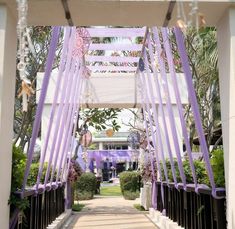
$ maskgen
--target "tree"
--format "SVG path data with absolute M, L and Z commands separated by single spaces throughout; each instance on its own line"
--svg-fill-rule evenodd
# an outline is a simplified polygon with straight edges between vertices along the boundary
M 42 26 L 38 26 L 29 28 L 29 33 L 31 40 L 30 50 L 28 58 L 28 62 L 26 70 L 26 75 L 31 83 L 33 89 L 35 90 L 37 81 L 36 82 L 36 77 L 38 72 L 43 72 L 47 57 L 51 35 L 51 27 L 47 26 L 46 27 Z M 22 101 L 21 103 L 22 98 L 17 96 L 21 89 L 21 80 L 19 75 L 19 71 L 17 69 L 16 74 L 16 81 L 15 102 L 14 123 L 15 143 L 18 141 L 23 150 L 25 145 L 29 141 L 31 136 L 32 130 L 32 125 L 34 121 L 36 108 L 36 97 L 35 93 L 30 96 L 28 100 L 28 108 L 27 112 L 22 112 Z M 61 34 L 58 47 L 56 59 L 53 66 L 55 69 L 58 65 L 60 56 L 62 40 L 62 34 Z M 19 62 L 19 59 L 16 60 Z
M 210 147 L 213 136 L 213 132 L 215 128 L 219 125 L 221 119 L 220 108 L 219 86 L 218 69 L 218 55 L 216 35 L 216 28 L 207 27 L 205 28 L 201 28 L 198 32 L 195 28 L 191 28 L 187 31 L 186 38 L 186 45 L 193 76 L 194 86 L 196 93 L 203 125 L 204 130 L 207 135 L 207 143 Z M 186 115 L 188 122 L 191 134 L 190 138 L 193 139 L 195 136 L 195 126 L 193 118 L 192 120 L 191 108 L 189 105 L 186 110 Z
M 44 69 L 47 58 L 48 52 L 51 36 L 51 27 L 47 26 L 38 26 L 34 27 L 30 27 L 29 30 L 31 41 L 28 63 L 26 71 L 27 78 L 30 80 L 32 87 L 35 91 L 37 81 L 36 78 L 38 72 L 44 72 Z M 31 95 L 28 100 L 28 108 L 27 112 L 23 112 L 22 109 L 21 96 L 19 99 L 18 95 L 21 89 L 21 81 L 18 70 L 16 70 L 16 84 L 15 99 L 14 122 L 14 143 L 18 142 L 23 150 L 25 146 L 29 141 L 31 136 L 34 119 L 37 105 L 36 104 L 36 93 Z M 98 130 L 104 129 L 108 126 L 110 126 L 117 131 L 120 127 L 115 120 L 120 109 L 87 109 L 85 110 L 81 110 L 80 117 L 84 120 L 84 124 L 90 125 L 94 127 Z M 53 69 L 57 68 L 60 61 L 60 56 L 62 48 L 63 36 L 63 32 L 61 32 L 60 38 L 57 46 L 56 59 L 55 58 Z M 19 62 L 19 57 L 16 61 Z
M 80 118 L 83 122 L 80 126 L 88 125 L 89 126 L 93 127 L 98 131 L 104 130 L 108 127 L 114 128 L 113 129 L 114 131 L 118 131 L 120 127 L 116 121 L 116 120 L 118 117 L 118 113 L 121 112 L 121 109 L 107 108 L 95 108 L 91 109 L 87 109 L 81 110 Z

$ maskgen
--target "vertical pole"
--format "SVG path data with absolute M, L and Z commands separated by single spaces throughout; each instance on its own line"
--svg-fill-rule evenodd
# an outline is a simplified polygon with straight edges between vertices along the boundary
M 1 188 L 0 203 L 0 222 L 1 228 L 9 228 L 9 210 L 8 201 L 10 193 L 11 181 L 11 173 L 12 151 L 13 126 L 14 106 L 15 87 L 16 57 L 16 22 L 6 6 L 0 4 L 0 145 L 1 149 L 0 156 L 0 184 L 2 184 Z
M 103 148 L 103 142 L 99 142 L 99 150 L 103 150 L 104 146 Z
M 235 84 L 235 9 L 233 7 L 227 11 L 221 19 L 218 24 L 218 40 L 219 62 L 219 76 L 220 90 L 221 112 L 222 127 L 223 139 L 224 155 L 225 171 L 226 189 L 227 211 L 227 220 L 228 224 L 226 228 L 231 229 L 235 228 L 235 196 L 234 192 L 235 188 L 235 146 Z

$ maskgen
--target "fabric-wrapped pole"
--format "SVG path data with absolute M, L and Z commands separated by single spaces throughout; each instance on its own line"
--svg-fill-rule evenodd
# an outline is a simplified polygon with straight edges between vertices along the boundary
M 70 123 L 65 133 L 63 141 L 61 145 L 62 147 L 60 161 L 58 166 L 58 170 L 56 178 L 56 182 L 57 184 L 60 175 L 62 163 L 68 152 L 68 147 L 69 143 L 72 143 L 72 133 L 73 133 L 72 129 L 75 124 L 74 121 L 75 115 L 77 108 L 76 106 L 78 98 L 80 94 L 80 92 L 79 87 L 80 89 L 81 76 L 83 68 L 80 65 L 80 70 L 78 71 L 76 83 L 77 85 L 71 90 L 75 90 L 72 93 L 71 102 L 73 105 L 71 104 L 70 106 L 71 112 L 69 111 L 70 114 L 68 116 L 68 120 L 66 121 L 70 121 Z M 51 176 L 51 181 L 52 183 L 53 176 Z M 74 145 L 71 145 L 71 151 L 73 146 Z
M 154 39 L 156 46 L 156 52 L 160 68 L 162 86 L 165 94 L 166 96 L 166 102 L 167 112 L 169 117 L 171 133 L 172 133 L 175 150 L 177 158 L 180 175 L 184 188 L 185 190 L 186 188 L 186 179 L 183 167 L 183 165 L 180 151 L 179 140 L 178 142 L 179 137 L 176 129 L 176 125 L 173 112 L 171 99 L 167 76 L 166 73 L 165 64 L 163 60 L 161 55 L 163 50 L 161 49 L 161 45 L 158 32 L 154 33 Z M 150 52 L 150 54 L 153 53 L 152 48 L 153 47 L 149 46 Z M 160 79 L 156 78 L 156 83 L 159 84 Z
M 194 163 L 193 162 L 192 152 L 189 140 L 189 138 L 185 119 L 184 118 L 184 109 L 182 105 L 179 89 L 178 84 L 177 78 L 174 66 L 173 56 L 172 55 L 171 48 L 168 36 L 167 29 L 168 28 L 162 28 L 161 31 L 162 31 L 163 43 L 166 53 L 166 57 L 167 57 L 170 74 L 173 84 L 173 89 L 175 94 L 176 102 L 177 106 L 183 134 L 185 144 L 187 153 L 189 160 L 190 166 L 192 173 L 193 179 L 195 186 L 196 188 L 197 186 L 197 181 Z M 155 30 L 154 27 L 153 30 Z
M 156 157 L 157 165 L 159 173 L 161 184 L 161 195 L 164 211 L 163 209 L 163 214 L 165 214 L 165 207 L 164 196 L 163 183 L 163 179 L 161 171 L 161 167 L 158 153 L 159 151 L 157 147 L 156 138 L 155 140 L 156 135 L 153 128 L 153 124 L 151 115 L 150 106 L 148 99 L 148 98 L 145 86 L 144 85 L 143 76 L 144 78 L 142 71 L 139 75 L 140 77 L 140 81 L 142 86 L 143 92 L 143 97 L 146 104 L 148 117 L 149 121 L 149 124 L 151 132 L 152 139 Z M 165 174 L 165 171 L 164 172 Z
M 57 44 L 59 37 L 60 31 L 60 27 L 53 27 L 52 32 L 52 36 L 50 44 L 48 56 L 46 64 L 45 72 L 43 80 L 41 92 L 37 108 L 35 119 L 33 126 L 33 128 L 32 135 L 28 152 L 28 156 L 24 178 L 22 188 L 22 196 L 24 193 L 25 187 L 27 182 L 28 174 L 29 176 L 30 166 L 32 162 L 32 161 L 34 150 L 36 140 L 40 126 L 42 113 L 45 99 L 49 82 L 50 77 L 53 66 L 53 63 L 56 51 Z
M 182 65 L 183 70 L 184 70 L 186 82 L 188 87 L 189 99 L 191 103 L 191 106 L 195 121 L 195 125 L 198 133 L 200 143 L 208 175 L 212 189 L 212 193 L 213 197 L 218 198 L 216 194 L 216 188 L 214 180 L 214 177 L 209 157 L 209 152 L 207 146 L 200 116 L 199 108 L 197 102 L 196 95 L 193 84 L 192 78 L 192 74 L 190 68 L 188 59 L 187 54 L 185 49 L 184 40 L 182 32 L 179 28 L 174 28 L 175 35 L 179 53 Z
M 154 156 L 152 150 L 151 152 L 151 148 L 152 148 L 150 144 L 149 129 L 147 122 L 146 113 L 146 108 L 143 100 L 143 96 L 141 92 L 141 102 L 143 110 L 144 125 L 146 130 L 146 134 L 148 147 L 150 156 L 150 160 L 152 173 L 152 197 L 151 201 L 152 203 L 152 207 L 155 209 L 157 209 L 157 204 L 156 200 L 157 198 L 156 194 L 157 194 L 154 186 L 156 186 L 156 177 L 155 173 Z
M 164 131 L 166 141 L 167 151 L 168 153 L 171 166 L 172 173 L 175 186 L 177 186 L 177 182 L 175 168 L 172 152 L 172 149 L 170 143 L 168 131 L 166 123 L 165 113 L 164 111 L 162 98 L 160 86 L 158 82 L 156 82 L 155 85 L 156 85 L 156 89 L 157 99 L 159 103 L 159 108 L 162 119 Z M 153 68 L 154 80 L 153 79 L 154 83 L 158 77 L 158 73 L 155 66 L 154 65 L 154 61 L 153 52 L 150 40 L 150 38 L 149 36 L 148 42 L 149 54 L 152 70 Z M 151 82 L 150 83 L 150 88 L 152 100 L 154 100 L 153 95 L 153 90 Z M 149 77 L 151 77 L 151 74 L 149 74 Z M 148 35 L 150 36 L 150 34 Z
M 76 116 L 75 118 L 75 122 L 74 122 L 75 124 L 73 129 L 73 133 L 72 142 L 70 148 L 70 150 L 68 150 L 66 149 L 67 152 L 70 151 L 68 163 L 67 162 L 66 164 L 67 159 L 66 157 L 64 158 L 63 167 L 62 175 L 60 176 L 65 177 L 66 182 L 67 180 L 70 166 L 72 154 L 72 146 L 74 145 L 76 130 L 76 124 L 78 121 L 79 117 L 80 101 L 80 96 L 77 103 L 76 111 L 77 110 Z M 78 90 L 80 94 L 82 90 L 82 87 L 84 82 L 81 78 L 81 83 L 79 88 Z M 81 66 L 82 64 L 81 68 L 84 69 L 84 64 L 82 61 Z M 67 164 L 67 172 L 65 169 L 65 165 Z M 82 77 L 81 75 L 80 77 Z M 80 148 L 81 150 L 81 147 Z
M 75 29 L 72 29 L 71 33 L 71 37 L 70 37 L 68 54 L 66 59 L 66 63 L 64 75 L 69 77 L 65 80 L 65 84 L 64 86 L 65 92 L 64 90 L 62 94 L 61 92 L 60 102 L 58 108 L 58 110 L 55 125 L 54 134 L 50 150 L 50 155 L 48 163 L 48 165 L 45 178 L 44 181 L 44 186 L 45 188 L 50 174 L 51 165 L 53 158 L 53 156 L 56 157 L 57 152 L 55 152 L 55 148 L 58 138 L 58 132 L 63 128 L 60 126 L 65 124 L 60 122 L 64 112 L 64 106 L 65 98 L 69 95 L 71 91 L 69 91 L 69 80 L 70 82 L 73 75 L 69 72 L 73 72 L 75 67 L 75 65 L 72 61 L 72 53 L 75 37 Z
M 36 186 L 36 190 L 38 190 L 38 188 L 42 175 L 45 158 L 47 150 L 50 137 L 53 124 L 54 117 L 55 117 L 57 102 L 60 89 L 61 85 L 62 75 L 64 68 L 64 59 L 67 53 L 68 39 L 69 41 L 70 32 L 70 28 L 68 27 L 66 27 L 65 32 L 65 36 L 62 50 L 62 54 L 60 62 L 59 69 L 56 86 L 54 94 L 54 96 L 51 111 L 50 115 L 48 128 L 43 147 L 40 158 L 40 164 L 38 173 L 37 178 Z
M 169 183 L 167 169 L 165 160 L 164 151 L 162 137 L 160 131 L 159 121 L 156 109 L 156 105 L 154 100 L 153 93 L 152 83 L 150 81 L 151 79 L 150 72 L 148 64 L 148 61 L 147 56 L 145 51 L 144 53 L 144 59 L 146 70 L 147 77 L 144 77 L 143 81 L 145 85 L 146 91 L 147 92 L 148 90 L 149 94 L 149 98 L 146 100 L 150 103 L 151 103 L 153 115 L 153 119 L 156 129 L 156 134 L 160 153 L 164 171 L 165 177 L 167 184 Z M 145 95 L 148 96 L 148 94 Z M 149 90 L 146 89 L 148 88 Z
M 65 123 L 66 123 L 65 126 L 64 132 L 61 139 L 60 144 L 56 145 L 58 146 L 57 149 L 60 156 L 55 160 L 54 161 L 54 166 L 57 170 L 57 181 L 61 170 L 61 166 L 63 159 L 64 155 L 66 154 L 65 150 L 68 140 L 69 142 L 72 137 L 72 127 L 74 122 L 75 108 L 75 102 L 78 87 L 79 81 L 79 76 L 73 81 L 75 81 L 72 86 L 71 91 L 70 101 L 68 103 L 69 108 L 68 111 Z M 55 171 L 56 170 L 52 170 L 50 183 L 52 184 Z M 76 76 L 78 71 L 78 70 L 76 70 L 75 73 Z
M 71 61 L 75 63 L 71 64 L 75 66 L 75 67 L 70 74 L 73 74 L 72 79 L 68 88 L 69 88 L 69 92 L 66 97 L 64 107 L 64 111 L 62 115 L 61 125 L 59 131 L 59 133 L 55 150 L 56 153 L 54 159 L 52 168 L 51 177 L 50 183 L 52 184 L 53 179 L 56 169 L 58 169 L 57 173 L 60 169 L 61 168 L 57 168 L 58 160 L 59 160 L 63 157 L 63 153 L 65 153 L 61 151 L 61 148 L 68 137 L 69 133 L 68 134 L 69 130 L 70 123 L 74 122 L 73 121 L 72 114 L 73 107 L 74 107 L 72 102 L 71 104 L 71 100 L 74 99 L 75 95 L 76 87 L 78 80 L 77 74 L 79 70 L 79 66 L 77 66 L 74 59 Z

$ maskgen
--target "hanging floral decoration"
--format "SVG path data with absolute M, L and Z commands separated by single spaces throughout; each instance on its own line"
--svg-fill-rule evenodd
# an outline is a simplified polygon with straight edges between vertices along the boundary
M 75 38 L 75 42 L 74 47 L 72 53 L 74 58 L 75 57 L 82 58 L 87 52 L 89 49 L 90 44 L 91 42 L 91 38 L 89 33 L 87 29 L 85 28 L 77 28 Z
M 186 33 L 187 28 L 190 26 L 195 26 L 197 30 L 200 28 L 205 27 L 206 23 L 205 16 L 201 13 L 199 12 L 198 1 L 199 0 L 191 0 L 193 1 L 189 2 L 189 6 L 190 10 L 188 15 L 186 17 L 184 2 L 180 1 L 177 2 L 177 18 L 176 25 L 184 32 L 182 33 Z
M 17 68 L 19 72 L 20 79 L 22 80 L 21 90 L 18 95 L 18 97 L 22 97 L 22 108 L 24 112 L 27 112 L 28 104 L 28 99 L 33 93 L 34 95 L 34 91 L 31 86 L 31 82 L 27 79 L 26 72 L 27 65 L 29 61 L 29 56 L 28 58 L 29 52 L 29 35 L 27 29 L 27 23 L 28 5 L 28 1 L 26 0 L 17 0 L 18 20 L 17 26 L 18 46 L 17 56 L 19 61 L 17 65 Z
M 18 98 L 22 97 L 22 107 L 24 108 L 22 108 L 24 112 L 26 112 L 28 107 L 28 100 L 30 96 L 35 93 L 32 87 L 31 86 L 30 82 L 25 82 L 27 81 L 22 80 L 21 89 L 18 95 Z
M 145 65 L 144 62 L 142 58 L 140 58 L 139 61 L 139 69 L 142 73 L 145 69 Z
M 79 164 L 76 160 L 72 159 L 71 160 L 69 170 L 68 176 L 68 180 L 71 182 L 76 182 L 80 176 L 81 176 L 83 172 Z
M 89 79 L 91 75 L 91 70 L 87 67 L 85 66 L 83 70 L 83 74 L 82 74 L 84 78 Z
M 187 26 L 185 22 L 181 19 L 178 19 L 176 23 L 177 27 L 179 27 L 185 34 L 187 27 Z
M 127 140 L 129 143 L 132 149 L 137 149 L 140 143 L 140 133 L 136 131 L 134 131 L 130 133 L 127 139 Z
M 91 142 L 92 144 L 92 135 L 90 131 L 88 130 L 87 129 L 86 133 L 84 133 L 81 137 L 80 143 L 83 147 L 87 147 L 90 146 Z

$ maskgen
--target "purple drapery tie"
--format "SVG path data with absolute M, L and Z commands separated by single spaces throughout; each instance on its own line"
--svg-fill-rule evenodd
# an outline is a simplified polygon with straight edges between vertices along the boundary
M 97 169 L 101 169 L 102 168 L 101 163 L 101 156 L 99 152 L 97 152 L 95 153 L 96 167 Z
M 91 158 L 90 161 L 89 166 L 89 170 L 93 173 L 94 173 L 94 162 Z
M 165 64 L 161 56 L 162 51 L 159 37 L 158 32 L 156 33 L 154 33 L 154 40 L 156 44 L 157 55 L 159 63 L 161 75 L 162 76 L 161 80 L 164 92 L 165 92 L 166 98 L 166 104 L 168 115 L 169 115 L 170 127 L 173 138 L 174 145 L 176 153 L 180 175 L 182 181 L 184 186 L 184 189 L 186 189 L 186 178 L 184 172 L 183 167 L 180 150 L 178 139 L 178 133 L 177 135 L 176 125 L 172 108 L 171 98 L 170 97 L 170 93 L 168 85 L 168 81 L 166 73 Z M 157 84 L 159 81 L 158 76 L 156 79 Z
M 188 135 L 186 124 L 184 117 L 184 111 L 181 100 L 179 91 L 177 78 L 174 66 L 173 58 L 172 54 L 169 40 L 167 32 L 167 28 L 162 28 L 162 32 L 163 42 L 165 49 L 168 62 L 169 69 L 173 84 L 173 89 L 175 94 L 176 102 L 178 108 L 179 116 L 182 128 L 182 132 L 184 137 L 186 148 L 187 153 L 189 160 L 190 165 L 195 186 L 196 188 L 197 186 L 197 180 L 196 176 L 195 167 L 193 161 L 191 148 Z
M 50 77 L 53 66 L 53 63 L 56 51 L 57 44 L 59 37 L 60 31 L 60 27 L 53 27 L 52 32 L 52 36 L 50 44 L 48 56 L 46 64 L 45 72 L 43 80 L 41 92 L 37 108 L 35 119 L 33 126 L 32 136 L 28 152 L 28 156 L 25 173 L 24 175 L 24 179 L 22 187 L 22 196 L 24 193 L 25 187 L 27 182 L 28 174 L 29 176 L 30 166 L 32 162 L 33 154 L 36 140 L 40 126 L 42 113 L 45 99 L 49 82 Z
M 189 97 L 191 104 L 192 111 L 195 119 L 195 124 L 198 134 L 201 147 L 203 153 L 203 157 L 205 162 L 206 168 L 210 182 L 212 189 L 212 194 L 214 198 L 219 198 L 216 194 L 216 188 L 214 180 L 214 177 L 211 165 L 210 163 L 209 154 L 205 138 L 204 130 L 203 129 L 198 105 L 192 79 L 192 76 L 186 51 L 185 48 L 183 35 L 181 30 L 180 29 L 175 27 L 174 30 L 179 53 L 183 69 L 185 74 L 185 77 L 188 89 Z

